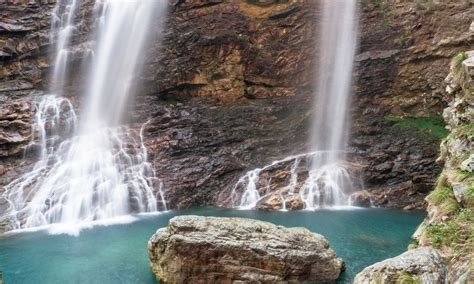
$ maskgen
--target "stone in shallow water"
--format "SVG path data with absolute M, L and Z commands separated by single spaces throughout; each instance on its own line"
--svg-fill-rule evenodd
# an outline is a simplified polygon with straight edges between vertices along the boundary
M 153 271 L 159 280 L 168 283 L 284 283 L 293 282 L 333 280 L 337 279 L 344 268 L 344 263 L 329 246 L 328 241 L 322 236 L 311 232 L 304 228 L 287 228 L 266 222 L 240 218 L 227 218 L 188 216 L 180 216 L 170 220 L 168 227 L 160 229 L 152 236 L 148 243 L 148 249 L 151 266 Z
M 354 284 L 398 283 L 447 283 L 447 267 L 443 259 L 436 250 L 428 247 L 421 248 L 410 250 L 398 256 L 375 264 L 366 268 L 355 277 Z

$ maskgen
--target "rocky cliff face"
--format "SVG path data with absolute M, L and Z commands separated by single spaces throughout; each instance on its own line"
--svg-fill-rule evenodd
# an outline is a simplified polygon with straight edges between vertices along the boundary
M 162 43 L 151 44 L 147 54 L 144 72 L 138 80 L 142 88 L 130 115 L 130 127 L 137 128 L 146 121 L 151 121 L 145 130 L 146 142 L 158 177 L 163 180 L 169 205 L 174 209 L 202 205 L 221 205 L 240 175 L 250 169 L 268 164 L 287 155 L 305 152 L 311 115 L 312 85 L 318 11 L 318 1 L 302 0 L 254 1 L 203 1 L 170 1 L 168 27 L 163 35 L 149 34 L 163 39 Z M 375 204 L 394 207 L 424 207 L 423 201 L 440 169 L 435 163 L 440 137 L 437 118 L 446 104 L 441 77 L 451 57 L 462 50 L 474 47 L 473 37 L 463 33 L 469 26 L 474 5 L 468 1 L 445 1 L 439 4 L 398 3 L 394 1 L 363 1 L 361 8 L 362 16 L 361 48 L 358 56 L 357 83 L 353 105 L 354 121 L 350 152 L 353 161 L 363 166 L 365 183 Z M 34 111 L 33 98 L 46 89 L 51 58 L 49 51 L 54 40 L 48 37 L 50 26 L 50 12 L 54 4 L 43 1 L 15 1 L 3 0 L 0 21 L 0 100 L 0 158 L 4 167 L 0 174 L 3 186 L 26 169 L 30 160 L 23 160 L 22 155 L 31 135 L 30 125 Z M 74 62 L 68 94 L 74 99 L 81 82 L 74 72 L 86 54 L 90 21 L 90 1 L 83 1 L 72 47 Z
M 452 100 L 444 112 L 444 117 L 450 129 L 450 134 L 443 142 L 441 146 L 441 154 L 439 160 L 444 163 L 443 171 L 438 179 L 436 189 L 427 197 L 428 205 L 428 216 L 414 236 L 417 246 L 431 246 L 437 249 L 449 262 L 450 267 L 449 276 L 450 281 L 462 283 L 473 279 L 472 262 L 474 236 L 473 232 L 474 214 L 474 71 L 474 51 L 459 53 L 451 62 L 451 73 L 446 79 L 448 95 Z
M 430 193 L 426 199 L 428 203 L 428 215 L 413 236 L 414 240 L 410 248 L 420 247 L 392 259 L 384 261 L 367 268 L 356 277 L 356 283 L 376 283 L 378 279 L 386 279 L 394 281 L 410 280 L 425 283 L 469 283 L 473 280 L 472 261 L 474 236 L 473 232 L 474 216 L 474 109 L 474 51 L 460 53 L 452 60 L 450 75 L 446 78 L 447 88 L 447 95 L 451 100 L 450 104 L 444 111 L 444 116 L 450 131 L 449 136 L 443 140 L 441 147 L 441 155 L 439 159 L 444 165 L 443 171 L 439 177 L 434 191 Z M 410 259 L 429 261 L 423 267 L 430 268 L 430 276 L 424 272 L 409 266 Z M 428 259 L 427 252 L 431 255 Z

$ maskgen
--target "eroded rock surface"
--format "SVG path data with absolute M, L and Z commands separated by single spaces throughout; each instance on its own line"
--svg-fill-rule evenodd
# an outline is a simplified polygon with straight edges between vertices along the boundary
M 375 264 L 366 268 L 355 277 L 354 284 L 367 284 L 390 283 L 447 283 L 447 277 L 448 269 L 443 259 L 435 249 L 429 248 L 419 248 L 407 252 L 399 256 Z
M 306 152 L 312 105 L 312 94 L 317 37 L 318 1 L 296 0 L 270 1 L 210 1 L 170 1 L 167 28 L 161 36 L 150 30 L 150 39 L 163 39 L 162 43 L 152 41 L 148 50 L 143 74 L 139 76 L 140 95 L 130 107 L 131 127 L 138 129 L 145 121 L 150 121 L 145 132 L 145 143 L 150 149 L 150 157 L 158 176 L 163 182 L 170 208 L 184 208 L 197 205 L 224 205 L 222 195 L 229 195 L 238 178 L 249 170 L 266 165 L 287 156 Z M 350 144 L 351 161 L 364 166 L 363 178 L 375 206 L 420 208 L 425 206 L 424 198 L 441 170 L 435 162 L 439 146 L 439 138 L 414 128 L 400 129 L 386 116 L 439 116 L 447 103 L 443 82 L 450 58 L 459 51 L 473 49 L 473 34 L 464 33 L 471 26 L 473 6 L 471 1 L 440 1 L 420 8 L 414 2 L 386 1 L 365 1 L 361 8 L 361 44 L 356 67 L 357 82 L 352 111 L 354 121 Z M 1 145 L 0 163 L 5 167 L 0 174 L 0 191 L 10 181 L 25 171 L 21 153 L 29 138 L 34 109 L 32 99 L 48 89 L 54 37 L 49 37 L 54 1 L 35 0 L 23 1 L 3 0 L 0 5 L 0 114 L 14 108 L 20 100 L 31 106 L 21 117 L 21 125 L 12 117 L 0 116 L 0 130 L 8 143 Z M 92 0 L 84 0 L 81 5 L 76 19 L 71 52 L 70 86 L 66 86 L 65 96 L 76 97 L 84 82 L 77 75 L 91 42 L 89 37 Z
M 474 147 L 474 126 L 472 93 L 474 80 L 472 71 L 474 55 L 473 51 L 456 54 L 451 63 L 451 71 L 445 82 L 447 83 L 447 95 L 452 100 L 444 112 L 444 118 L 450 131 L 449 136 L 441 143 L 441 152 L 438 162 L 443 163 L 443 170 L 434 189 L 426 198 L 428 215 L 412 236 L 413 240 L 409 252 L 367 268 L 357 276 L 356 283 L 393 283 L 471 283 L 473 278 L 472 260 L 474 237 L 472 233 L 474 218 L 474 173 L 469 166 Z M 445 260 L 445 264 L 439 265 L 441 257 Z
M 303 228 L 287 228 L 260 221 L 240 218 L 226 218 L 191 216 L 180 216 L 170 220 L 168 227 L 160 229 L 152 236 L 148 243 L 148 250 L 152 269 L 159 280 L 165 283 L 282 283 L 309 281 L 336 280 L 345 266 L 343 261 L 337 257 L 327 241 L 323 236 L 312 233 Z

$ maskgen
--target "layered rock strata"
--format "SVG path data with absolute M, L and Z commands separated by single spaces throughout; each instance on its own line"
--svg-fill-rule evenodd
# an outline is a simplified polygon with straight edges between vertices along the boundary
M 163 182 L 170 208 L 183 208 L 200 205 L 227 205 L 222 197 L 230 194 L 239 177 L 249 170 L 266 165 L 290 155 L 306 152 L 311 113 L 314 64 L 318 11 L 318 1 L 295 0 L 273 1 L 204 1 L 170 1 L 167 29 L 161 36 L 150 30 L 150 38 L 158 39 L 150 45 L 144 66 L 145 72 L 139 77 L 140 95 L 130 109 L 130 127 L 138 129 L 145 121 L 150 121 L 145 131 L 146 145 L 154 152 L 150 156 L 158 176 Z M 441 77 L 451 57 L 460 51 L 474 47 L 472 36 L 463 32 L 470 26 L 473 4 L 469 1 L 448 1 L 423 5 L 386 1 L 362 1 L 361 43 L 353 108 L 354 120 L 349 152 L 353 162 L 364 166 L 363 180 L 374 204 L 378 206 L 420 208 L 425 205 L 423 200 L 441 169 L 434 161 L 438 153 L 439 135 L 433 135 L 433 126 L 421 127 L 392 120 L 397 119 L 439 116 L 447 101 L 444 95 Z M 35 157 L 23 160 L 23 153 L 29 143 L 35 108 L 34 98 L 48 89 L 52 47 L 56 37 L 50 36 L 51 12 L 55 4 L 50 1 L 17 1 L 3 0 L 0 4 L 0 148 L 0 189 L 29 168 Z M 84 82 L 77 75 L 90 44 L 91 2 L 83 0 L 77 18 L 71 50 L 70 86 L 66 86 L 66 95 L 80 108 L 77 94 Z
M 452 59 L 451 72 L 446 79 L 447 87 L 447 94 L 452 100 L 443 113 L 450 132 L 449 136 L 442 142 L 439 162 L 444 165 L 443 171 L 438 179 L 435 189 L 427 196 L 428 208 L 428 216 L 419 227 L 413 236 L 413 242 L 409 248 L 421 248 L 410 250 L 407 254 L 413 258 L 425 259 L 426 251 L 434 251 L 442 257 L 446 264 L 446 275 L 435 280 L 426 279 L 409 266 L 397 266 L 396 273 L 397 277 L 408 276 L 422 283 L 471 283 L 474 276 L 472 258 L 474 251 L 474 147 L 474 51 L 460 53 Z M 406 261 L 406 254 L 404 254 L 391 260 L 385 261 L 368 268 L 356 277 L 357 283 L 373 283 L 383 275 L 393 280 L 394 275 L 383 271 L 385 267 L 388 272 L 393 263 Z

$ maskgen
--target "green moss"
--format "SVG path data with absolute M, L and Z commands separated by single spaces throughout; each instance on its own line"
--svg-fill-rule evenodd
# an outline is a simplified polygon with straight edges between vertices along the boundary
M 468 54 L 466 52 L 462 52 L 453 57 L 453 58 L 451 63 L 453 67 L 454 68 L 455 68 L 461 65 L 462 62 L 468 58 Z
M 416 284 L 421 283 L 417 276 L 415 276 L 407 272 L 402 272 L 398 277 L 397 281 L 396 279 L 396 284 Z
M 403 129 L 413 129 L 417 132 L 427 134 L 438 139 L 442 139 L 447 137 L 449 133 L 445 127 L 446 125 L 442 117 L 416 117 L 412 116 L 404 117 L 390 116 L 386 116 L 385 120 L 389 121 L 394 122 L 393 127 Z

